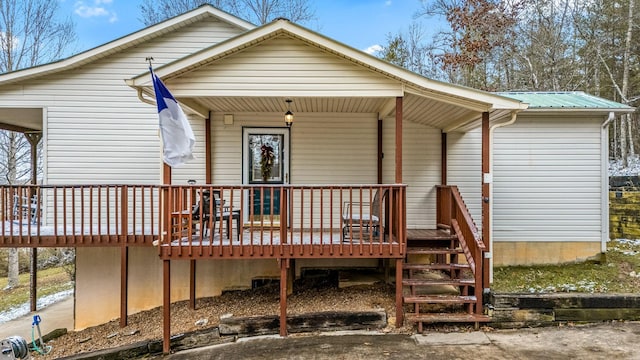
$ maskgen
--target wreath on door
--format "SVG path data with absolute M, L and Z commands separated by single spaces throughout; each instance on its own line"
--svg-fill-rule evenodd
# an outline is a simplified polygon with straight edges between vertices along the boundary
M 261 169 L 261 175 L 264 182 L 266 182 L 270 176 L 273 168 L 274 162 L 274 151 L 272 146 L 266 145 L 262 145 L 261 150 L 261 163 L 260 161 Z

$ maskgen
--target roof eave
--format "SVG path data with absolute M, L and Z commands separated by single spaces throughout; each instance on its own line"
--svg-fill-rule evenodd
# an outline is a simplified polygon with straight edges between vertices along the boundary
M 553 114 L 551 113 L 564 114 L 601 114 L 606 115 L 612 112 L 615 113 L 622 113 L 626 114 L 635 112 L 635 108 L 529 108 L 522 114 L 536 113 Z
M 210 5 L 203 5 L 191 11 L 140 30 L 107 43 L 61 60 L 50 63 L 16 71 L 7 73 L 0 75 L 0 85 L 8 84 L 69 69 L 83 65 L 134 45 L 144 39 L 158 36 L 174 28 L 191 23 L 208 16 L 216 17 L 230 24 L 249 30 L 255 28 L 255 25 L 227 13 L 217 9 Z
M 210 62 L 214 59 L 222 58 L 267 39 L 283 34 L 314 44 L 324 50 L 366 67 L 387 77 L 404 83 L 407 90 L 413 88 L 424 96 L 426 92 L 433 94 L 440 98 L 448 97 L 450 101 L 460 100 L 460 105 L 475 111 L 490 111 L 498 109 L 515 110 L 524 110 L 529 106 L 518 100 L 470 88 L 429 79 L 360 51 L 303 27 L 285 20 L 277 20 L 257 28 L 176 61 L 154 69 L 155 74 L 164 79 L 176 76 L 193 68 Z M 126 81 L 130 87 L 143 87 L 151 85 L 150 79 L 145 72 Z

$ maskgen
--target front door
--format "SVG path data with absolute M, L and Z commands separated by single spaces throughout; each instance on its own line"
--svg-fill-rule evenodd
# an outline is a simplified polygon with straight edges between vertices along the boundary
M 289 128 L 243 128 L 243 183 L 257 185 L 264 184 L 268 185 L 289 183 Z M 272 193 L 267 187 L 262 191 L 257 187 L 247 198 L 245 217 L 249 221 L 276 226 L 280 225 L 280 189 L 274 189 Z

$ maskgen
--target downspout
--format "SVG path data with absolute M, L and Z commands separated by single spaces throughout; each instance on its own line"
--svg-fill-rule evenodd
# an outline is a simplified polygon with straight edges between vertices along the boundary
M 601 147 L 602 145 L 601 154 L 601 252 L 602 254 L 606 253 L 607 241 L 609 238 L 609 205 L 608 192 L 609 188 L 608 177 L 609 140 L 609 134 L 608 127 L 615 118 L 615 114 L 612 110 L 608 115 L 607 119 L 603 123 L 601 130 Z
M 492 251 L 488 254 L 490 266 L 489 273 L 489 282 L 493 283 L 493 254 L 494 250 L 493 237 L 494 226 L 493 224 L 494 214 L 493 177 L 492 179 L 493 169 L 493 136 L 495 129 L 502 127 L 509 126 L 516 122 L 518 111 L 512 111 L 510 120 L 505 122 L 492 125 L 489 130 L 489 173 L 491 178 L 489 184 L 490 204 L 489 202 L 490 210 L 490 220 L 489 218 L 490 230 L 489 249 Z
M 162 180 L 163 184 L 171 184 L 171 168 L 169 167 L 163 162 L 160 172 L 160 177 Z M 143 94 L 142 88 L 137 88 L 137 93 L 138 99 L 144 103 L 155 106 L 157 105 L 155 101 L 150 100 L 144 97 Z M 158 137 L 160 137 L 160 131 L 158 128 Z M 162 160 L 162 148 L 160 156 Z

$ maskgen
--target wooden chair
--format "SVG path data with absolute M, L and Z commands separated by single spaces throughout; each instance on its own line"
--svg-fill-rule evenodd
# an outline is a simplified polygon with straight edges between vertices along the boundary
M 381 233 L 381 223 L 382 219 L 381 212 L 381 206 L 387 190 L 382 190 L 378 189 L 375 193 L 374 197 L 371 203 L 367 202 L 353 202 L 345 201 L 343 204 L 342 218 L 343 222 L 342 234 L 343 232 L 343 239 L 347 239 L 352 238 L 352 235 L 361 232 L 368 235 L 372 233 L 373 237 L 379 237 Z
M 37 224 L 40 213 L 40 209 L 37 202 L 38 202 L 37 196 L 28 197 L 24 196 L 14 195 L 13 210 L 13 218 L 14 222 L 20 222 L 25 223 Z
M 209 190 L 203 190 L 200 195 L 200 201 L 194 205 L 192 213 L 192 220 L 200 223 L 202 236 L 206 236 L 209 228 L 209 224 L 211 220 L 211 211 L 215 214 L 214 220 L 212 228 L 214 232 L 217 224 L 224 227 L 225 222 L 227 225 L 227 238 L 231 240 L 232 226 L 231 220 L 235 220 L 238 236 L 237 234 L 239 240 L 241 235 L 240 215 L 240 211 L 231 209 L 225 205 L 225 201 L 221 201 L 221 192 L 218 190 L 213 190 L 214 199 L 213 208 L 211 205 L 211 194 Z

